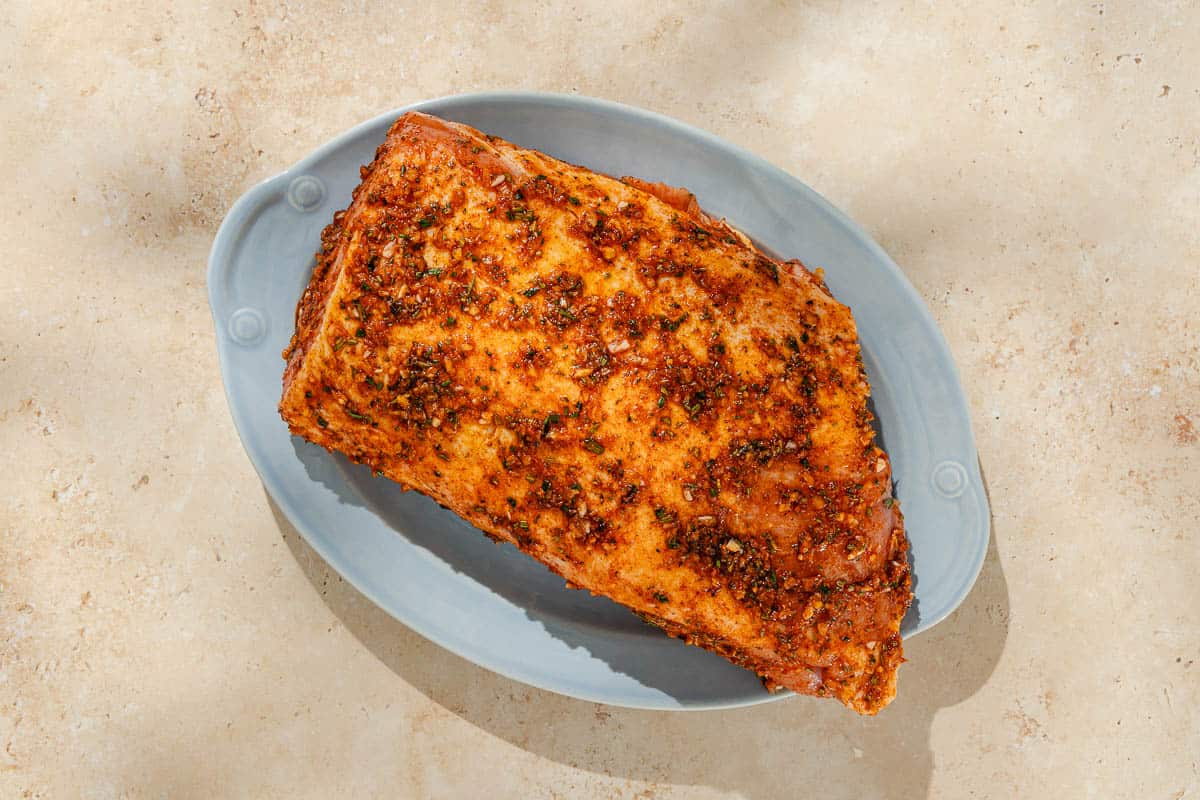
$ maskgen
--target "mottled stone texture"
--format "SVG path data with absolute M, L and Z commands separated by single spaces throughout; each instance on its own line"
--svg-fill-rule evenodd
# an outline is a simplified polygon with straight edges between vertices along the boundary
M 0 21 L 0 301 L 0 444 L 8 470 L 0 510 L 0 797 L 435 796 L 537 798 L 1193 797 L 1200 794 L 1200 546 L 1200 11 L 1190 3 L 956 4 L 607 2 L 592 5 L 295 3 L 95 4 L 8 3 Z M 953 618 L 907 644 L 898 700 L 877 719 L 861 719 L 833 703 L 800 698 L 731 713 L 657 714 L 596 706 L 528 689 L 451 656 L 386 617 L 325 568 L 269 503 L 235 435 L 222 394 L 203 282 L 207 250 L 222 214 L 242 191 L 358 121 L 417 99 L 491 87 L 579 92 L 643 106 L 689 121 L 759 153 L 807 182 L 858 220 L 899 262 L 939 319 L 963 373 L 994 508 L 995 541 L 977 587 Z

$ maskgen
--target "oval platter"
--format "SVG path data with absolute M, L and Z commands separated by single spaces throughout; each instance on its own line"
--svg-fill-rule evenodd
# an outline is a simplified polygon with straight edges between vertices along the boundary
M 249 190 L 231 209 L 213 241 L 208 270 L 209 294 L 226 394 L 240 437 L 268 492 L 307 542 L 338 572 L 377 605 L 422 635 L 478 665 L 531 685 L 586 700 L 647 709 L 712 709 L 751 705 L 790 695 L 766 693 L 756 676 L 702 650 L 671 639 L 611 601 L 566 589 L 562 580 L 509 545 L 495 545 L 452 513 L 337 456 L 291 436 L 277 412 L 283 366 L 280 354 L 291 336 L 296 302 L 309 279 L 322 228 L 348 203 L 362 164 L 369 163 L 392 122 L 406 110 L 418 110 L 462 123 L 595 171 L 687 186 L 711 215 L 724 217 L 770 252 L 824 269 L 827 284 L 856 317 L 882 444 L 890 455 L 910 542 L 916 599 L 902 626 L 903 636 L 914 636 L 945 618 L 967 595 L 981 567 L 988 545 L 990 517 L 963 392 L 947 344 L 917 293 L 886 253 L 849 219 L 804 184 L 760 158 L 693 127 L 651 112 L 580 96 L 503 92 L 455 96 L 422 102 L 374 118 L 332 140 L 287 171 Z

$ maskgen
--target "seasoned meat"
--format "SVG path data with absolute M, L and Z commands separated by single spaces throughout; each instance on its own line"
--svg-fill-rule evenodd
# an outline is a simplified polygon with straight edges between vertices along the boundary
M 433 498 L 492 537 L 512 543 L 578 587 L 614 599 L 665 631 L 757 672 L 769 686 L 836 698 L 860 713 L 873 714 L 893 698 L 901 650 L 899 626 L 912 597 L 901 511 L 892 498 L 889 459 L 875 443 L 855 325 L 849 310 L 832 298 L 818 271 L 768 257 L 733 228 L 704 214 L 686 190 L 601 175 L 459 125 L 411 112 L 396 121 L 345 210 L 325 229 L 315 271 L 297 309 L 295 333 L 287 350 L 281 413 L 293 432 Z

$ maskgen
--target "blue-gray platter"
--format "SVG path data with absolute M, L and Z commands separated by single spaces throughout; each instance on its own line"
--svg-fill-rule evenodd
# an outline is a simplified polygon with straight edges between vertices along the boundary
M 590 701 L 649 709 L 712 709 L 756 704 L 787 695 L 767 695 L 756 676 L 707 652 L 671 639 L 612 602 L 565 588 L 562 580 L 509 545 L 497 546 L 449 511 L 291 435 L 277 413 L 283 363 L 280 354 L 292 332 L 295 305 L 310 276 L 321 230 L 349 202 L 352 190 L 393 120 L 406 110 L 423 110 L 609 175 L 628 175 L 688 187 L 710 214 L 727 219 L 770 252 L 825 269 L 827 284 L 857 320 L 883 446 L 888 451 L 911 545 L 916 600 L 902 627 L 904 636 L 914 636 L 945 618 L 967 595 L 982 565 L 989 535 L 989 514 L 964 397 L 948 347 L 918 295 L 889 256 L 848 218 L 798 180 L 765 161 L 709 134 L 658 114 L 586 97 L 496 91 L 430 100 L 382 115 L 335 138 L 283 173 L 251 189 L 234 205 L 216 235 L 209 260 L 209 292 L 227 398 L 244 446 L 270 494 L 311 546 L 362 593 L 408 626 L 465 659 L 524 683 Z

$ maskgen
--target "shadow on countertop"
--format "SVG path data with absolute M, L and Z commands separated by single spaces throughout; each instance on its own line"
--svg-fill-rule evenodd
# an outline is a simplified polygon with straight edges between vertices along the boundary
M 660 712 L 633 710 L 580 701 L 520 684 L 472 664 L 414 633 L 341 580 L 331 580 L 332 571 L 298 534 L 274 503 L 270 504 L 285 543 L 327 606 L 363 645 L 398 676 L 443 707 L 482 730 L 547 759 L 594 773 L 683 786 L 706 786 L 759 798 L 793 795 L 804 786 L 819 787 L 824 797 L 888 796 L 918 798 L 927 796 L 934 763 L 928 740 L 937 710 L 966 701 L 984 686 L 1001 657 L 1008 632 L 1009 597 L 994 534 L 978 581 L 960 608 L 932 630 L 905 643 L 908 664 L 901 668 L 899 693 L 895 702 L 875 718 L 858 717 L 835 702 L 799 697 L 743 709 L 702 712 Z M 847 774 L 860 776 L 856 785 L 846 784 Z

